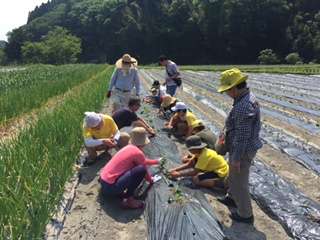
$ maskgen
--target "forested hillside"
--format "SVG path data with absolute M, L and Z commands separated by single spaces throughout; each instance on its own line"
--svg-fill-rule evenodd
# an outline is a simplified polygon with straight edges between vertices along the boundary
M 163 53 L 173 57 L 180 64 L 235 63 L 256 63 L 260 50 L 271 49 L 283 60 L 289 53 L 295 52 L 299 53 L 305 63 L 312 62 L 320 62 L 320 0 L 314 0 L 52 0 L 30 12 L 27 24 L 12 31 L 9 35 L 8 45 L 5 50 L 9 61 L 21 61 L 21 47 L 25 41 L 37 42 L 56 26 L 64 27 L 71 33 L 81 39 L 82 45 L 81 62 L 114 62 L 123 52 L 128 52 L 137 57 L 141 63 L 154 63 L 159 54 Z

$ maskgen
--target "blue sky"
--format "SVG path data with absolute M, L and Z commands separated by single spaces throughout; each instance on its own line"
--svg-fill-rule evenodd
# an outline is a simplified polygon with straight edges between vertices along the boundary
M 6 33 L 16 28 L 27 23 L 28 13 L 34 9 L 37 6 L 41 5 L 41 3 L 49 1 L 47 0 L 0 0 L 0 40 L 7 40 Z

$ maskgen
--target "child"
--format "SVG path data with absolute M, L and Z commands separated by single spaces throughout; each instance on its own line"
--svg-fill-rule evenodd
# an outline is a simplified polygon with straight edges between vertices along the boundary
M 175 178 L 188 176 L 192 176 L 193 182 L 195 185 L 210 188 L 214 187 L 224 182 L 229 172 L 229 168 L 227 163 L 223 157 L 219 155 L 213 150 L 206 148 L 207 144 L 201 142 L 201 138 L 195 135 L 187 138 L 186 140 L 186 144 L 189 151 L 192 155 L 186 156 L 183 159 L 184 164 L 170 170 L 170 174 L 172 178 Z M 182 171 L 187 170 L 189 171 Z

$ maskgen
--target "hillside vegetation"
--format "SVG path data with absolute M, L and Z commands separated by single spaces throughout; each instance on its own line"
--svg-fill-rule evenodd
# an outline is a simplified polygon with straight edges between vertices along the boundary
M 302 61 L 307 63 L 320 61 L 320 1 L 315 0 L 173 0 L 52 0 L 30 12 L 27 24 L 9 33 L 9 42 L 6 48 L 6 52 L 10 61 L 20 61 L 22 57 L 21 47 L 26 41 L 37 42 L 57 25 L 65 28 L 82 41 L 82 48 L 81 61 L 89 62 L 114 62 L 123 52 L 129 52 L 140 59 L 141 63 L 154 63 L 159 54 L 164 53 L 172 57 L 181 64 L 195 64 L 222 63 L 243 64 L 256 63 L 260 52 L 265 49 L 270 49 L 278 56 L 274 63 L 283 62 L 286 56 L 291 53 L 298 53 Z

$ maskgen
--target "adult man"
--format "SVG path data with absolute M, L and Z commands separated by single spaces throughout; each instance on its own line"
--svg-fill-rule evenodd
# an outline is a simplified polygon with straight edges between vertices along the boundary
M 128 126 L 135 127 L 141 127 L 145 128 L 148 133 L 152 136 L 155 136 L 155 132 L 153 128 L 148 125 L 142 118 L 138 117 L 136 113 L 140 107 L 141 106 L 141 102 L 139 97 L 131 97 L 128 104 L 128 108 L 123 108 L 113 113 L 112 117 L 116 124 L 119 129 L 121 129 L 124 127 L 130 127 Z
M 114 121 L 110 116 L 93 112 L 85 112 L 85 116 L 83 126 L 83 135 L 85 144 L 88 154 L 87 164 L 91 164 L 97 160 L 97 151 L 108 150 L 112 148 L 121 148 L 127 145 L 130 139 L 129 135 L 126 133 L 120 133 L 117 126 Z
M 173 96 L 176 94 L 176 90 L 178 86 L 178 80 L 179 78 L 181 82 L 180 74 L 177 67 L 176 63 L 175 63 L 167 58 L 165 55 L 163 55 L 159 57 L 159 64 L 166 67 L 166 77 L 165 79 L 166 91 L 169 95 Z
M 116 62 L 116 67 L 112 75 L 111 81 L 107 95 L 108 98 L 110 98 L 112 93 L 113 106 L 112 113 L 119 109 L 127 106 L 133 87 L 135 87 L 136 91 L 136 95 L 140 95 L 140 79 L 138 74 L 137 65 L 137 61 L 128 54 L 124 54 L 123 57 Z
M 225 92 L 230 97 L 234 99 L 233 107 L 227 118 L 225 127 L 226 131 L 225 141 L 226 149 L 229 153 L 229 162 L 230 168 L 228 184 L 229 182 L 229 195 L 220 201 L 230 206 L 237 206 L 237 212 L 230 215 L 231 218 L 236 221 L 252 224 L 254 220 L 249 191 L 249 173 L 250 167 L 258 149 L 262 148 L 262 143 L 259 137 L 260 127 L 261 129 L 260 110 L 258 102 L 247 86 L 246 81 L 248 77 L 242 73 L 239 69 L 235 68 L 225 71 L 221 74 L 220 84 L 218 92 L 222 93 Z

